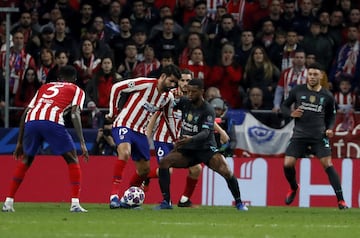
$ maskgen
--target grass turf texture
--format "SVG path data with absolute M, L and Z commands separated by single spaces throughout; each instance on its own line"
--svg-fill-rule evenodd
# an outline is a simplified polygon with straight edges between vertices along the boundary
M 360 209 L 354 208 L 345 211 L 341 211 L 336 208 L 308 208 L 286 207 L 250 207 L 249 212 L 241 212 L 230 206 L 218 206 L 214 207 L 204 206 L 197 208 L 175 208 L 171 210 L 153 210 L 154 205 L 144 205 L 142 210 L 132 210 L 120 209 L 110 210 L 107 204 L 81 204 L 90 211 L 86 213 L 69 213 L 69 203 L 15 203 L 16 213 L 0 213 L 0 237 L 8 238 L 25 237 L 29 238 L 52 237 L 59 237 L 63 238 L 70 237 L 84 237 L 109 238 L 114 237 L 135 238 L 159 238 L 163 237 L 170 238 L 213 238 L 218 237 L 231 238 L 246 237 L 267 238 L 284 237 L 288 238 L 311 237 L 353 237 L 360 238 Z

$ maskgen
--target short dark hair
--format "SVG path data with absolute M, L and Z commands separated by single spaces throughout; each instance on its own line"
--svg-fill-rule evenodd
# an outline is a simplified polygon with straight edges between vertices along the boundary
M 173 64 L 169 64 L 171 65 L 168 65 L 163 68 L 162 69 L 162 74 L 166 74 L 164 75 L 169 76 L 173 75 L 174 76 L 178 79 L 182 78 L 181 77 L 181 73 L 179 67 Z
M 193 78 L 195 79 L 190 80 L 188 84 L 188 85 L 192 86 L 196 86 L 200 89 L 204 89 L 204 84 L 203 80 L 197 78 Z
M 325 71 L 324 70 L 323 66 L 319 63 L 317 62 L 315 62 L 311 64 L 306 68 L 311 69 L 317 69 L 321 71 Z
M 61 81 L 70 82 L 75 82 L 76 80 L 77 73 L 76 68 L 70 65 L 66 65 L 66 66 L 60 68 L 59 72 L 58 77 Z

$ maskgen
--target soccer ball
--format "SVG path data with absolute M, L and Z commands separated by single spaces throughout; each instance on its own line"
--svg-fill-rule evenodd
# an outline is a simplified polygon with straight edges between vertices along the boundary
M 132 186 L 125 191 L 123 196 L 120 201 L 130 206 L 131 207 L 137 207 L 143 204 L 145 198 L 145 194 L 143 190 L 142 189 L 138 187 Z

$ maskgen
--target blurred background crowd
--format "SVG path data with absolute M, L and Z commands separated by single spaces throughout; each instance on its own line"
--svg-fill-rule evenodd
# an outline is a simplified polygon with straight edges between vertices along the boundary
M 85 111 L 83 115 L 83 126 L 89 128 L 98 128 L 102 123 L 102 112 L 107 109 L 111 85 L 116 82 L 135 77 L 159 77 L 162 67 L 168 64 L 176 64 L 182 69 L 189 69 L 195 78 L 203 79 L 207 90 L 206 96 L 209 101 L 214 97 L 222 97 L 228 109 L 259 110 L 268 111 L 280 115 L 280 104 L 294 85 L 306 83 L 307 71 L 306 66 L 316 61 L 322 64 L 324 71 L 322 85 L 330 90 L 336 99 L 338 112 L 349 115 L 360 108 L 358 95 L 360 78 L 360 1 L 352 0 L 174 0 L 22 0 L 15 1 L 14 6 L 20 8 L 19 12 L 11 14 L 10 57 L 9 65 L 5 65 L 6 43 L 6 21 L 5 12 L 0 15 L 0 39 L 1 43 L 0 64 L 0 101 L 1 119 L 0 126 L 4 127 L 3 109 L 6 103 L 10 106 L 10 127 L 17 127 L 22 110 L 29 102 L 41 84 L 57 80 L 57 71 L 66 64 L 74 65 L 78 71 L 77 84 L 86 91 Z M 10 69 L 9 88 L 5 88 L 5 67 Z M 5 102 L 5 90 L 9 90 L 9 102 Z M 268 115 L 259 118 L 267 121 Z

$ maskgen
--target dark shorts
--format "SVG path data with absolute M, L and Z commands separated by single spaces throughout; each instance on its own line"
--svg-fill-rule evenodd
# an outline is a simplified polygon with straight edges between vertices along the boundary
M 188 159 L 189 163 L 189 167 L 191 167 L 195 165 L 203 163 L 206 165 L 208 165 L 210 160 L 214 155 L 215 154 L 220 152 L 216 149 L 215 150 L 209 149 L 189 150 L 191 149 L 178 149 L 177 151 L 181 153 L 182 155 Z
M 126 127 L 117 127 L 112 129 L 112 134 L 115 144 L 118 145 L 122 143 L 127 143 L 131 144 L 131 152 L 132 160 L 137 161 L 144 159 L 147 161 L 150 160 L 150 148 L 148 140 L 145 134 L 142 134 L 132 130 Z
M 75 150 L 75 147 L 73 139 L 65 127 L 57 123 L 49 121 L 43 120 L 38 121 L 30 121 L 25 124 L 24 131 L 23 146 L 25 154 L 32 156 L 35 156 L 44 142 L 47 142 L 49 145 L 53 154 L 56 155 L 61 155 L 65 153 L 70 151 Z
M 285 153 L 286 156 L 291 156 L 297 158 L 301 158 L 306 157 L 310 154 L 312 154 L 320 158 L 331 156 L 331 149 L 330 145 L 329 140 L 328 138 L 324 138 L 322 139 L 317 140 L 295 139 L 290 139 L 290 140 Z
M 158 162 L 162 159 L 169 153 L 174 149 L 174 147 L 173 143 L 168 143 L 164 142 L 154 141 L 154 146 L 156 154 L 156 157 Z

